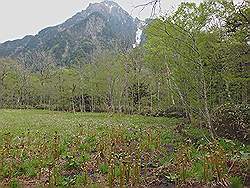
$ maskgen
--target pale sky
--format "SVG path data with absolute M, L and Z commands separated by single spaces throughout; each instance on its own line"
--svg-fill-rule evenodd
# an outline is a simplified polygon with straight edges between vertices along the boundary
M 63 22 L 67 19 L 71 17 L 76 13 L 86 9 L 89 3 L 100 2 L 104 0 L 0 0 L 0 43 L 4 42 L 8 40 L 12 40 L 22 38 L 27 35 L 35 35 L 41 30 L 47 27 L 59 24 Z M 149 1 L 150 0 L 112 0 L 119 4 L 123 8 L 134 17 L 139 17 L 140 19 L 144 19 L 150 16 L 151 12 L 150 9 L 145 9 L 141 14 L 139 9 L 133 10 L 136 5 L 139 5 Z M 189 1 L 196 2 L 200 2 L 203 0 L 162 0 L 162 12 L 169 11 L 175 9 L 180 2 L 185 2 Z

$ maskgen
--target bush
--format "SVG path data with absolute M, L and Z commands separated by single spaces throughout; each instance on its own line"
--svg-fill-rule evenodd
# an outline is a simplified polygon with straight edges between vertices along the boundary
M 161 117 L 176 118 L 184 118 L 186 117 L 186 113 L 184 108 L 179 106 L 171 106 L 163 110 L 161 110 L 153 114 L 152 115 L 156 117 Z
M 172 106 L 168 108 L 165 110 L 166 117 L 173 117 L 182 118 L 186 118 L 187 116 L 186 112 L 184 107 L 178 106 Z
M 250 105 L 245 105 L 225 104 L 214 110 L 212 116 L 212 120 L 213 126 L 215 133 L 217 136 L 229 139 L 238 140 L 247 144 L 249 140 L 248 136 L 250 125 L 249 126 L 250 112 Z

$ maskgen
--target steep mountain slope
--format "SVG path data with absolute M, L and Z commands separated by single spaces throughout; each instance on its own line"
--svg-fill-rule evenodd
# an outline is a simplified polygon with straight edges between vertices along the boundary
M 7 57 L 16 58 L 21 57 L 25 61 L 30 61 L 31 58 L 27 58 L 33 54 L 42 52 L 52 57 L 57 64 L 64 65 L 70 64 L 78 60 L 89 62 L 97 53 L 101 53 L 105 49 L 109 49 L 126 50 L 132 47 L 136 42 L 136 37 L 137 27 L 139 22 L 138 19 L 134 19 L 116 3 L 111 1 L 106 0 L 101 3 L 90 4 L 87 9 L 78 13 L 63 23 L 62 24 L 44 29 L 34 36 L 26 36 L 22 39 L 6 42 L 0 45 L 0 57 Z

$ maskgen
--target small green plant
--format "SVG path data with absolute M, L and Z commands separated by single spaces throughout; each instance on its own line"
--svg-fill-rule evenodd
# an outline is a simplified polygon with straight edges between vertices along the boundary
M 100 168 L 100 170 L 102 174 L 107 174 L 109 170 L 109 168 L 107 164 L 101 164 L 99 170 Z
M 237 176 L 233 176 L 235 177 L 231 177 L 230 180 L 230 188 L 243 188 L 244 186 L 241 178 Z
M 9 187 L 12 188 L 19 188 L 22 186 L 18 183 L 20 182 L 16 179 L 12 179 L 9 184 Z
M 65 163 L 65 167 L 67 170 L 78 169 L 80 167 L 80 163 L 76 160 L 74 156 L 66 156 L 66 158 L 65 158 L 67 162 Z
M 120 188 L 123 188 L 125 185 L 125 169 L 126 171 L 125 167 L 124 162 L 121 162 L 120 165 L 120 183 L 119 181 L 120 185 Z
M 191 152 L 191 148 L 187 145 L 184 145 L 177 151 L 176 156 L 176 161 L 177 171 L 179 176 L 179 180 L 178 183 L 185 183 L 188 177 L 188 172 L 190 169 L 192 164 L 191 155 L 190 157 Z
M 114 187 L 115 173 L 115 168 L 114 159 L 111 159 L 109 167 L 109 171 L 108 178 L 109 186 L 110 188 Z
M 223 178 L 224 180 L 227 171 L 226 160 L 226 155 L 224 149 L 216 142 L 209 144 L 209 148 L 210 150 L 207 157 L 208 159 L 208 163 L 211 165 L 213 174 L 215 175 L 218 182 L 220 182 Z

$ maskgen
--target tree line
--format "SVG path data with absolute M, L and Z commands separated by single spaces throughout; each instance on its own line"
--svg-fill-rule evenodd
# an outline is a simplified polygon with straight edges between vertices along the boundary
M 55 110 L 60 110 L 88 112 L 113 112 L 138 113 L 147 110 L 152 111 L 164 106 L 162 99 L 167 97 L 164 87 L 164 77 L 159 75 L 152 75 L 149 67 L 145 64 L 144 57 L 144 50 L 137 48 L 126 54 L 118 54 L 111 52 L 104 53 L 95 59 L 94 63 L 81 63 L 80 61 L 69 67 L 58 68 L 53 61 L 53 58 L 47 57 L 41 53 L 35 55 L 35 60 L 39 59 L 38 56 L 42 56 L 39 65 L 37 64 L 27 66 L 12 60 L 1 60 L 0 69 L 1 80 L 0 85 L 1 89 L 0 102 L 1 107 L 9 108 L 41 108 Z

